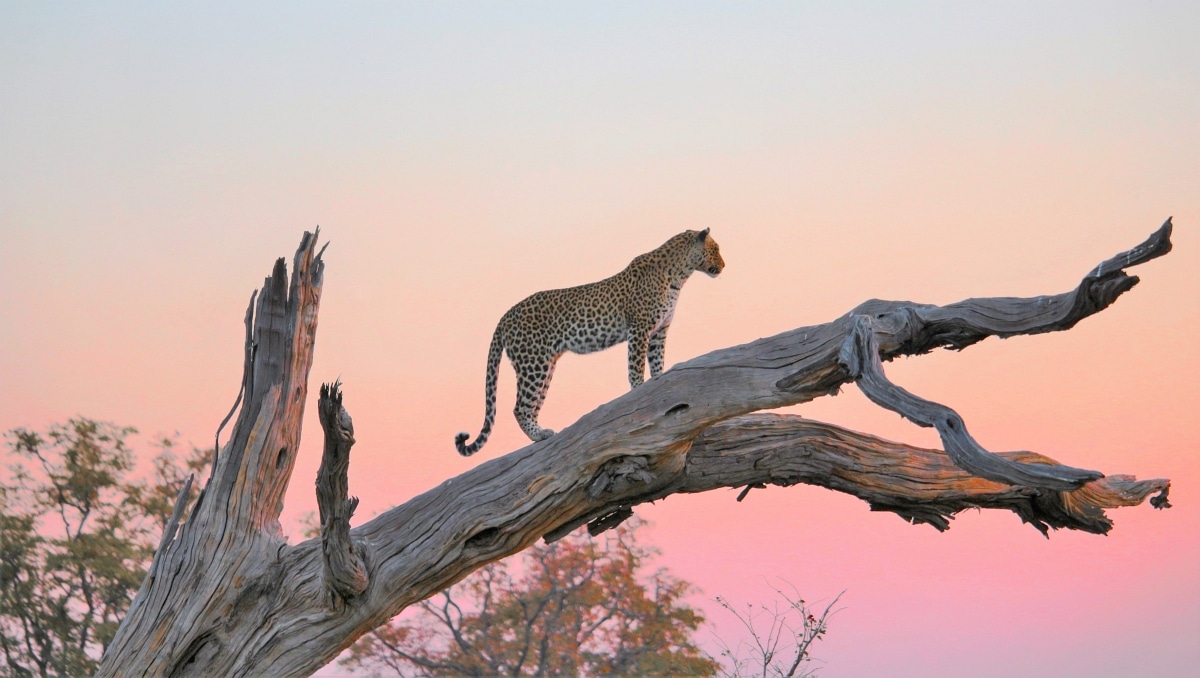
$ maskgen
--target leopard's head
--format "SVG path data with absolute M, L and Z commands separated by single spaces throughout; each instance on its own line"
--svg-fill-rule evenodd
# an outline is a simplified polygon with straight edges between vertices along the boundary
M 694 258 L 693 263 L 694 270 L 699 270 L 712 277 L 716 277 L 723 269 L 725 265 L 720 253 L 718 244 L 709 234 L 709 229 L 707 228 L 697 233 L 697 238 L 693 247 Z

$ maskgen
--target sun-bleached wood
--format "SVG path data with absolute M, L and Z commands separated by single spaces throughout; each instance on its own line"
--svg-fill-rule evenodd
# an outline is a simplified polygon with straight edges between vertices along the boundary
M 639 504 L 683 492 L 741 489 L 740 500 L 754 487 L 806 483 L 846 492 L 908 520 L 946 530 L 954 513 L 969 508 L 1006 509 L 1043 532 L 1059 527 L 1103 534 L 1113 526 L 1104 509 L 1149 502 L 1166 508 L 1169 483 L 1075 469 L 1026 451 L 992 455 L 975 442 L 954 410 L 916 397 L 887 380 L 881 362 L 942 347 L 961 349 L 985 338 L 1063 330 L 1106 307 L 1138 281 L 1123 270 L 1170 251 L 1170 219 L 1144 243 L 1099 265 L 1071 292 L 1047 297 L 971 299 L 943 307 L 874 300 L 827 324 L 804 327 L 687 361 L 595 410 L 553 437 L 483 463 L 348 532 L 350 507 L 342 464 L 347 458 L 354 434 L 336 387 L 319 400 L 330 465 L 321 475 L 323 537 L 290 546 L 282 537 L 278 519 L 298 446 L 323 275 L 316 234 L 304 234 L 290 281 L 281 258 L 248 312 L 244 398 L 230 438 L 186 522 L 173 518 L 142 588 L 103 659 L 99 676 L 298 676 L 313 673 L 364 633 L 490 562 L 523 549 L 541 538 L 554 539 L 585 523 L 594 532 L 618 524 Z M 918 449 L 797 417 L 755 412 L 809 401 L 857 381 L 873 401 L 938 430 L 948 451 Z M 729 511 L 740 509 L 730 492 Z
M 358 497 L 348 497 L 348 475 L 350 450 L 354 443 L 352 419 L 342 404 L 340 383 L 321 385 L 318 410 L 325 438 L 324 452 L 316 483 L 323 557 L 325 582 L 330 602 L 336 605 L 362 594 L 367 586 L 366 568 L 361 556 L 361 547 L 356 546 L 350 536 L 350 521 L 359 503 Z

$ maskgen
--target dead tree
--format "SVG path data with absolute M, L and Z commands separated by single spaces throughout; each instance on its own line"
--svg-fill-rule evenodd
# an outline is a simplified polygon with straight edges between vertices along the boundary
M 452 585 L 482 565 L 522 550 L 541 538 L 553 540 L 586 523 L 593 534 L 618 524 L 638 505 L 677 493 L 807 483 L 848 493 L 911 521 L 945 530 L 953 514 L 968 508 L 1008 509 L 1044 533 L 1057 527 L 1105 534 L 1112 526 L 1103 509 L 1142 503 L 1166 508 L 1169 482 L 1077 469 L 1029 452 L 993 454 L 978 446 L 954 410 L 915 396 L 888 381 L 881 362 L 942 347 L 960 350 L 985 338 L 1065 330 L 1106 307 L 1139 281 L 1124 270 L 1164 254 L 1170 249 L 1170 219 L 1145 242 L 1098 265 L 1073 290 L 1053 297 L 972 299 L 945 306 L 873 300 L 826 324 L 800 328 L 689 360 L 600 407 L 556 435 L 484 463 L 356 528 L 348 529 L 356 501 L 347 497 L 346 472 L 354 431 L 336 385 L 323 387 L 319 403 L 326 452 L 317 482 L 322 536 L 293 546 L 284 542 L 278 518 L 299 445 L 324 267 L 314 233 L 304 234 L 289 278 L 282 258 L 247 311 L 242 403 L 235 425 L 185 523 L 184 491 L 150 570 L 103 661 L 99 676 L 298 676 L 313 673 L 360 637 L 407 607 Z M 941 434 L 945 452 L 907 446 L 798 417 L 754 412 L 811 401 L 855 382 L 873 401 Z

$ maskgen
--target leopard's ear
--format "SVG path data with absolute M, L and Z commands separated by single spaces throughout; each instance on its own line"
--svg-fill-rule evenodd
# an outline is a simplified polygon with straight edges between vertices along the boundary
M 705 228 L 704 230 L 698 232 L 697 238 L 699 242 L 704 242 L 709 234 L 709 228 Z

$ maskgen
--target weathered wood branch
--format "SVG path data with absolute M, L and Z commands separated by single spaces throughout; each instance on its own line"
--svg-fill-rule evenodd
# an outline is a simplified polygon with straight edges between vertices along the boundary
M 306 233 L 296 254 L 290 284 L 283 258 L 278 260 L 260 292 L 252 297 L 246 319 L 247 334 L 241 405 L 232 433 L 185 523 L 157 551 L 150 572 L 101 663 L 99 676 L 202 676 L 271 673 L 247 667 L 260 665 L 277 632 L 285 634 L 287 625 L 303 622 L 287 618 L 281 628 L 271 620 L 283 575 L 279 555 L 285 545 L 278 518 L 299 445 L 324 267 L 313 233 Z M 215 668 L 241 666 L 238 671 Z M 320 568 L 313 570 L 319 583 Z
M 352 419 L 343 406 L 340 383 L 322 385 L 318 405 L 319 416 L 325 435 L 324 452 L 316 483 L 324 566 L 324 579 L 333 605 L 360 595 L 367 589 L 368 577 L 362 555 L 362 545 L 356 546 L 350 536 L 350 521 L 359 503 L 358 497 L 348 497 L 348 475 L 350 450 L 354 443 Z
M 859 387 L 872 402 L 898 413 L 919 425 L 937 428 L 947 455 L 960 467 L 979 477 L 1009 484 L 1068 491 L 1077 489 L 1085 483 L 1100 478 L 1103 474 L 1060 465 L 1026 464 L 993 454 L 982 448 L 967 431 L 961 417 L 950 408 L 918 397 L 890 382 L 885 376 L 880 358 L 878 336 L 883 333 L 898 334 L 908 319 L 908 313 L 882 314 L 877 316 L 855 315 L 849 334 L 839 356 L 839 361 L 856 380 Z
M 1074 469 L 1031 453 L 990 454 L 972 440 L 954 411 L 917 398 L 885 380 L 880 362 L 941 347 L 960 349 L 988 337 L 1063 330 L 1106 307 L 1138 281 L 1123 270 L 1170 251 L 1170 220 L 1145 243 L 1098 266 L 1072 291 L 1052 297 L 973 299 L 943 307 L 871 300 L 829 324 L 801 328 L 690 360 L 589 413 L 554 437 L 493 459 L 346 533 L 348 516 L 344 470 L 321 476 L 332 492 L 322 508 L 323 538 L 288 546 L 279 534 L 278 518 L 299 437 L 323 268 L 311 233 L 301 243 L 290 288 L 281 259 L 258 298 L 248 342 L 243 405 L 213 476 L 176 536 L 164 539 L 150 574 L 103 661 L 100 675 L 308 675 L 362 635 L 412 604 L 443 590 L 480 566 L 586 523 L 595 531 L 618 524 L 639 504 L 676 493 L 806 483 L 851 493 L 880 509 L 945 530 L 952 515 L 968 507 L 1009 509 L 1045 533 L 1052 527 L 1104 532 L 1112 527 L 1104 509 L 1140 503 L 1156 491 L 1150 503 L 1166 507 L 1167 480 L 1141 481 Z M 857 380 L 871 398 L 925 425 L 937 426 L 949 451 L 921 450 L 794 417 L 751 413 L 806 402 Z M 335 397 L 320 401 L 328 451 L 344 457 L 353 441 L 349 417 Z
M 1165 501 L 1170 482 L 1160 479 L 1139 481 L 1124 475 L 1106 476 L 1069 493 L 987 481 L 960 468 L 943 452 L 895 442 L 792 415 L 756 414 L 731 419 L 708 428 L 691 448 L 678 492 L 695 493 L 724 487 L 809 484 L 847 493 L 867 501 L 873 510 L 894 512 L 913 524 L 929 524 L 941 531 L 949 528 L 949 521 L 957 513 L 973 507 L 1010 510 L 1048 536 L 1049 529 L 1068 528 L 1104 535 L 1113 527 L 1103 509 L 1137 505 L 1156 492 Z M 1029 452 L 1001 452 L 1005 459 L 1054 468 L 1055 460 Z

